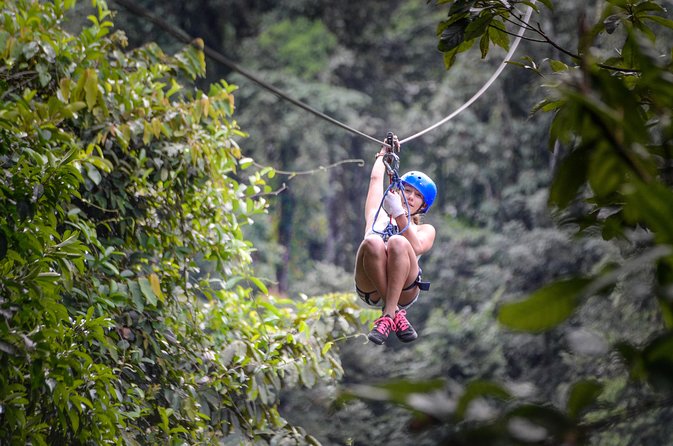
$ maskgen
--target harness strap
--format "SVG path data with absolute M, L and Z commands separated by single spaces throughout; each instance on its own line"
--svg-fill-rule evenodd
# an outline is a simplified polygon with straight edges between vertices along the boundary
M 422 291 L 428 291 L 430 288 L 430 281 L 422 281 L 422 271 L 419 266 L 419 272 L 415 281 L 408 286 L 402 289 L 402 291 L 407 291 L 417 287 Z M 363 299 L 366 303 L 371 305 L 373 304 L 370 299 L 372 294 L 377 290 L 366 292 L 360 289 L 356 283 L 356 291 Z
M 417 283 L 418 288 L 423 291 L 428 291 L 430 288 L 431 281 L 423 281 L 417 280 L 416 285 Z
M 409 286 L 403 289 L 403 291 L 406 291 L 411 289 L 415 286 L 416 286 L 422 291 L 429 291 L 431 282 L 429 281 L 423 281 L 422 278 L 422 270 L 419 266 L 419 271 L 416 280 Z

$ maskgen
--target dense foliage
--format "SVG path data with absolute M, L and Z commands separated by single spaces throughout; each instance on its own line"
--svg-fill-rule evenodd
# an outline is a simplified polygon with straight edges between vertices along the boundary
M 331 348 L 332 340 L 358 321 L 349 296 L 332 295 L 297 302 L 267 296 L 266 286 L 250 269 L 251 245 L 243 238 L 242 227 L 265 208 L 266 172 L 245 174 L 251 160 L 243 158 L 233 136 L 242 134 L 232 119 L 235 88 L 224 81 L 211 84 L 204 92 L 194 87 L 195 80 L 205 74 L 204 54 L 195 46 L 187 46 L 171 56 L 152 43 L 128 51 L 125 33 L 114 30 L 107 4 L 97 0 L 86 24 L 65 27 L 75 1 L 0 1 L 0 216 L 0 444 L 219 444 L 222 439 L 259 442 L 281 437 L 293 442 L 312 441 L 302 430 L 287 424 L 278 413 L 278 393 L 284 388 L 337 378 L 343 371 Z
M 102 2 L 81 27 L 64 17 L 78 18 L 83 6 L 65 2 L 4 1 L 0 34 L 0 127 L 2 131 L 2 220 L 0 230 L 0 361 L 0 434 L 10 443 L 204 443 L 271 442 L 342 444 L 590 444 L 594 445 L 669 444 L 673 438 L 671 393 L 671 158 L 671 23 L 661 1 L 491 1 L 487 0 L 374 2 L 203 0 L 168 2 L 142 0 L 143 5 L 298 98 L 375 137 L 391 129 L 404 137 L 442 118 L 481 87 L 511 43 L 529 5 L 535 9 L 517 58 L 480 100 L 448 124 L 402 147 L 402 168 L 422 168 L 438 181 L 440 196 L 427 220 L 439 230 L 434 250 L 421 261 L 432 286 L 408 314 L 421 335 L 412 345 L 371 346 L 339 335 L 356 324 L 351 272 L 354 251 L 362 232 L 361 209 L 368 168 L 378 147 L 307 115 L 217 64 L 209 64 L 206 78 L 202 52 L 170 39 L 144 19 L 120 11 L 114 22 L 127 31 L 111 33 L 110 13 Z M 236 119 L 250 135 L 243 135 L 232 118 L 234 87 L 221 79 L 236 83 Z M 259 294 L 268 286 L 283 298 Z M 349 292 L 310 298 L 331 291 Z

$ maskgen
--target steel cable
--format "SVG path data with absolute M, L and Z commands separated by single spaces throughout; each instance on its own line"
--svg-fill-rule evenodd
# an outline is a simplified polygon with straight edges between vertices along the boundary
M 345 124 L 334 118 L 319 111 L 307 104 L 290 96 L 274 86 L 264 81 L 252 73 L 230 60 L 219 52 L 205 45 L 197 45 L 194 38 L 181 29 L 169 23 L 165 20 L 153 14 L 145 8 L 129 0 L 111 0 L 135 14 L 146 18 L 177 39 L 187 44 L 193 45 L 202 50 L 209 57 L 233 70 L 279 97 L 328 122 L 371 141 L 392 148 L 387 143 Z M 480 97 L 497 79 L 516 50 L 521 40 L 533 10 L 536 0 L 532 0 L 522 25 L 516 35 L 516 39 L 502 62 L 494 73 L 478 92 L 473 95 L 470 99 L 452 113 L 436 123 L 417 133 L 400 141 L 401 145 L 425 134 L 449 121 L 466 109 Z

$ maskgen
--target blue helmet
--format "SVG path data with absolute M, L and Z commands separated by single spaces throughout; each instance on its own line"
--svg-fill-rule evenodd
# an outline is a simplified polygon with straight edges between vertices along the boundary
M 422 213 L 427 213 L 436 198 L 437 192 L 437 188 L 432 179 L 425 174 L 419 171 L 411 171 L 404 174 L 400 179 L 405 184 L 407 184 L 417 189 L 422 195 L 426 205 Z

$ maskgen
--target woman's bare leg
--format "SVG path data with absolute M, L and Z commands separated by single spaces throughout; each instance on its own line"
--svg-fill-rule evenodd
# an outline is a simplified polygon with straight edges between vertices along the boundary
M 387 254 L 386 245 L 380 237 L 376 236 L 372 236 L 364 239 L 360 246 L 356 257 L 355 276 L 356 285 L 364 292 L 375 291 L 377 295 L 372 297 L 374 297 L 373 302 L 378 302 L 381 298 L 385 298 L 387 291 Z
M 387 278 L 387 290 L 385 303 L 383 313 L 394 316 L 400 302 L 404 304 L 409 302 L 414 298 L 418 291 L 414 289 L 403 292 L 403 288 L 414 281 L 418 273 L 418 265 L 416 256 L 409 242 L 402 236 L 397 235 L 390 238 L 387 245 L 387 262 L 386 266 Z

